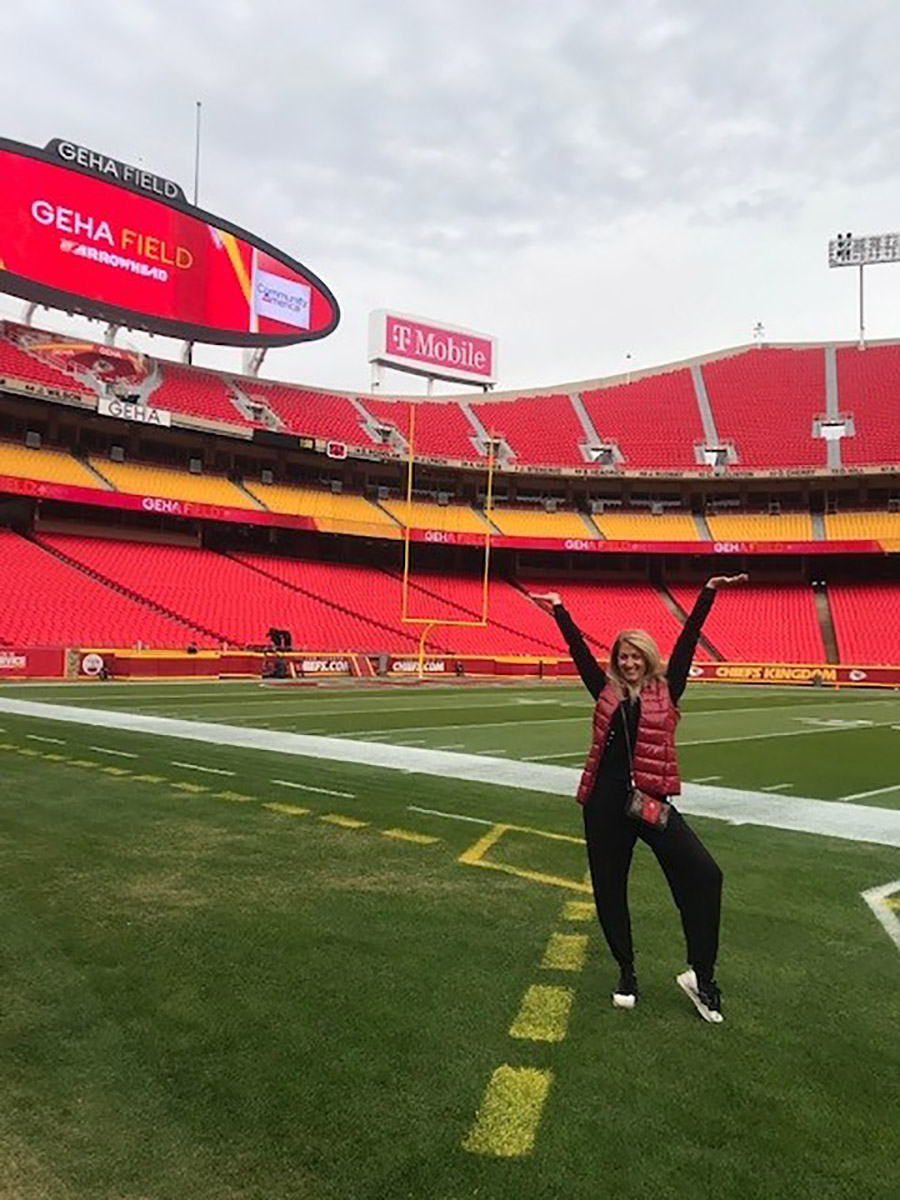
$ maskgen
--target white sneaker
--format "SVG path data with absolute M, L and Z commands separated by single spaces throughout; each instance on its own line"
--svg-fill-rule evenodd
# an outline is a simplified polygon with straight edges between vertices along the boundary
M 691 968 L 676 977 L 676 982 L 691 1000 L 700 1016 L 709 1023 L 721 1023 L 724 1019 L 721 1010 L 721 1000 L 718 987 L 713 980 L 702 991 L 699 987 L 695 971 Z
M 622 972 L 616 988 L 612 994 L 612 1002 L 614 1007 L 625 1009 L 634 1009 L 637 1000 L 638 990 L 636 978 L 633 972 Z

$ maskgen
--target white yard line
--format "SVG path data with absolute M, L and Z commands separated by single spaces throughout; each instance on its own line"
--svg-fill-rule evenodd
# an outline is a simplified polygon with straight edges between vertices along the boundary
M 781 731 L 752 735 L 739 735 L 706 739 L 698 739 L 678 742 L 680 747 L 689 746 L 732 743 L 736 742 L 765 740 L 776 738 L 818 735 L 833 735 L 850 732 L 859 732 L 862 727 L 854 726 L 844 727 L 818 727 L 800 730 Z M 892 720 L 883 722 L 875 722 L 865 727 L 865 730 L 881 727 L 888 727 L 892 725 Z
M 408 811 L 471 823 L 474 823 L 486 826 L 492 826 L 498 823 L 489 820 L 458 814 L 429 809 L 408 804 L 407 809 Z
M 772 785 L 768 785 L 760 788 L 761 792 L 776 792 L 794 788 L 795 784 L 786 782 Z
M 133 759 L 140 757 L 135 753 L 125 752 L 105 747 L 96 746 L 90 745 L 88 749 L 95 752 L 119 757 L 123 757 Z
M 228 776 L 234 777 L 236 773 L 233 771 L 225 769 L 212 768 L 196 764 L 174 760 L 170 760 L 170 764 L 178 767 L 205 773 Z
M 839 797 L 840 802 L 848 802 L 897 791 L 900 790 L 900 784 L 897 784 L 889 786 Z
M 44 743 L 60 745 L 64 745 L 67 743 L 62 739 L 31 734 L 25 734 L 26 738 Z
M 324 716 L 370 715 L 374 712 L 419 712 L 428 707 L 427 697 L 423 695 L 417 704 L 394 705 L 385 702 L 383 692 L 372 696 L 372 703 L 367 707 L 353 708 L 312 706 L 308 700 L 300 705 L 300 710 L 312 708 L 311 717 L 316 720 Z M 212 697 L 201 703 L 206 704 L 225 705 L 239 714 L 248 708 L 265 706 L 268 715 L 303 716 L 304 711 L 290 712 L 290 706 L 299 699 L 294 697 L 275 700 L 271 697 L 263 699 L 251 699 L 242 703 L 237 697 Z M 464 710 L 471 707 L 484 708 L 512 707 L 518 702 L 518 698 L 510 696 L 500 700 L 496 699 L 481 701 L 469 695 L 460 694 L 453 697 L 441 696 L 435 706 L 443 710 L 458 707 Z M 179 715 L 185 715 L 194 710 L 200 710 L 201 704 L 199 700 L 179 709 Z M 137 711 L 162 714 L 159 707 L 143 704 Z M 559 704 L 556 700 L 528 701 L 529 704 Z M 215 712 L 216 718 L 227 717 L 229 713 Z M 248 718 L 250 720 L 262 720 L 261 716 Z M 359 700 L 357 692 L 352 699 Z M 586 703 L 580 707 L 589 709 Z
M 570 717 L 540 718 L 529 720 L 513 720 L 493 722 L 474 722 L 406 727 L 394 730 L 382 728 L 346 731 L 332 734 L 331 736 L 346 738 L 389 736 L 393 733 L 428 732 L 445 730 L 499 728 L 514 726 L 527 728 L 533 725 L 542 725 L 548 723 L 564 723 L 583 722 L 586 718 L 582 715 Z
M 700 784 L 720 781 L 723 776 L 717 775 L 712 776 L 694 778 L 688 782 L 695 784 Z
M 581 772 L 576 768 L 506 759 L 487 760 L 476 755 L 290 733 L 37 702 L 0 695 L 0 712 L 23 717 L 195 742 L 214 746 L 311 758 L 332 763 L 350 763 L 376 768 L 557 796 L 573 797 Z M 687 784 L 677 806 L 682 812 L 743 825 L 752 825 L 900 847 L 900 810 L 798 797 L 785 806 L 784 797 L 743 789 Z
M 575 758 L 586 757 L 587 750 L 576 751 L 559 753 L 528 756 L 523 756 L 523 761 L 530 762 L 536 762 L 549 761 L 557 759 Z
M 743 707 L 735 707 L 725 706 L 713 708 L 698 708 L 686 707 L 683 714 L 685 717 L 697 715 L 724 715 L 762 712 L 769 713 L 786 711 L 794 713 L 799 712 L 816 711 L 820 709 L 831 709 L 848 705 L 854 708 L 876 705 L 894 704 L 900 706 L 900 699 L 882 697 L 877 699 L 861 700 L 847 698 L 817 704 L 811 703 L 807 704 L 802 702 L 789 705 L 758 705 Z
M 355 794 L 323 788 L 311 785 L 307 785 L 285 780 L 274 779 L 269 782 L 293 789 L 316 793 L 344 799 L 357 799 Z

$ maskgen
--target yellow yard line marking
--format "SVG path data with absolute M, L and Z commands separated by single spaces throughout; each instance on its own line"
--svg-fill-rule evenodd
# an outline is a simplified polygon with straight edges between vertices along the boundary
M 241 803 L 246 802 L 253 802 L 257 798 L 227 790 L 210 793 L 212 798 Z
M 277 812 L 295 816 L 310 815 L 311 809 L 285 803 L 272 802 L 263 804 L 264 808 Z
M 368 822 L 345 816 L 338 814 L 326 814 L 319 817 L 321 821 L 333 824 L 348 829 L 358 829 L 367 826 Z
M 207 787 L 184 781 L 173 781 L 170 786 L 175 790 L 193 794 L 207 793 L 210 790 Z
M 60 762 L 67 762 L 67 756 L 59 753 L 46 753 L 44 757 L 47 761 Z
M 551 933 L 541 964 L 541 968 L 570 971 L 578 971 L 583 968 L 587 954 L 588 936 L 583 934 L 571 934 Z
M 133 781 L 153 783 L 161 783 L 166 782 L 166 778 L 150 774 L 133 775 Z
M 133 774 L 127 769 L 111 766 L 100 767 L 101 773 L 104 773 L 119 777 Z
M 524 996 L 518 1013 L 509 1031 L 511 1037 L 521 1039 L 546 1042 L 559 1042 L 565 1038 L 574 994 L 572 989 L 558 986 L 534 985 L 529 987 Z
M 90 760 L 74 759 L 70 759 L 68 765 L 79 767 L 92 768 L 100 766 L 96 761 Z
M 512 827 L 504 824 L 496 824 L 470 847 L 459 856 L 458 861 L 470 865 L 485 865 L 482 860 L 487 851 Z
M 494 826 L 458 857 L 457 861 L 466 865 L 478 866 L 511 874 L 530 881 L 564 888 L 575 891 L 588 893 L 592 890 L 588 884 L 571 879 L 491 860 L 486 858 L 487 853 L 500 839 L 507 832 L 527 833 L 539 837 L 583 845 L 582 839 L 575 837 L 527 827 L 501 823 Z
M 591 901 L 573 900 L 567 900 L 564 905 L 562 914 L 564 919 L 571 921 L 587 921 L 593 918 L 595 911 L 594 905 Z
M 463 1149 L 472 1153 L 507 1158 L 526 1156 L 532 1150 L 541 1114 L 552 1080 L 552 1071 L 529 1068 L 519 1068 L 503 1065 L 495 1070 L 489 1082 L 472 1128 L 463 1143 Z
M 18 747 L 17 752 L 23 756 L 35 758 L 43 757 L 42 753 L 31 748 L 23 747 Z
M 401 829 L 387 829 L 380 831 L 383 836 L 423 845 L 436 843 L 441 840 L 437 837 Z

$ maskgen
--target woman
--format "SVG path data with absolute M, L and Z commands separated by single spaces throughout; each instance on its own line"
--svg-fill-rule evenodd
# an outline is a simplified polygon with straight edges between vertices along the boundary
M 612 647 L 608 674 L 599 666 L 556 592 L 531 596 L 540 607 L 555 617 L 582 679 L 595 700 L 592 743 L 577 794 L 583 810 L 588 857 L 597 912 L 608 946 L 621 971 L 612 999 L 616 1007 L 633 1008 L 638 997 L 626 886 L 635 842 L 639 837 L 651 847 L 665 874 L 682 919 L 690 968 L 676 978 L 705 1021 L 722 1022 L 721 994 L 714 977 L 719 935 L 722 874 L 712 857 L 667 798 L 680 792 L 674 733 L 680 714 L 677 706 L 685 688 L 700 631 L 719 587 L 747 581 L 747 575 L 711 577 L 701 592 L 675 646 L 664 674 L 658 648 L 649 634 L 639 630 L 621 630 Z

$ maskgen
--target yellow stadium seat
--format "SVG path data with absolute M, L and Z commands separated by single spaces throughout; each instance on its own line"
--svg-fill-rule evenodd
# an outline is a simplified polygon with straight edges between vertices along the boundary
M 100 481 L 69 453 L 47 449 L 32 450 L 22 445 L 0 444 L 0 475 L 4 475 L 65 485 L 93 488 L 101 488 Z
M 813 540 L 812 523 L 810 513 L 783 513 L 778 515 L 762 514 L 732 514 L 707 517 L 707 523 L 715 541 L 771 541 L 775 542 L 798 541 L 808 542 Z
M 413 501 L 409 517 L 409 523 L 413 528 L 465 533 L 483 534 L 489 532 L 489 526 L 483 517 L 473 509 L 460 505 L 441 505 L 434 503 Z M 405 500 L 393 499 L 380 502 L 382 507 L 402 526 L 407 525 L 407 505 Z
M 549 512 L 543 510 L 498 508 L 491 511 L 491 521 L 501 533 L 508 536 L 563 539 L 586 539 L 597 538 L 597 534 L 579 514 L 571 511 Z
M 119 491 L 235 508 L 256 509 L 257 505 L 237 486 L 222 476 L 208 475 L 194 475 L 186 471 L 134 463 L 118 463 L 91 457 L 91 465 Z
M 831 540 L 891 540 L 900 539 L 900 513 L 883 512 L 850 512 L 838 514 L 829 514 L 825 516 L 826 539 Z
M 657 515 L 646 512 L 638 513 L 617 511 L 598 514 L 593 518 L 594 522 L 608 540 L 639 541 L 700 541 L 700 535 L 690 514 L 682 513 L 669 513 Z
M 399 533 L 398 526 L 388 514 L 362 496 L 281 485 L 262 484 L 254 481 L 245 484 L 248 490 L 272 512 L 313 518 L 320 529 L 326 532 L 375 533 L 381 536 Z

